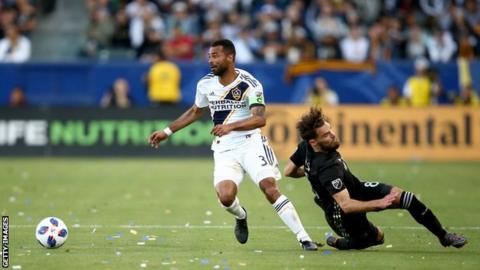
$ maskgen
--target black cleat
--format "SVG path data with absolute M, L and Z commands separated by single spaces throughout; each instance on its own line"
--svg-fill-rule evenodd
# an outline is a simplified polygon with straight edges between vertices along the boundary
M 234 231 L 235 236 L 238 242 L 242 244 L 244 244 L 247 242 L 249 233 L 248 231 L 247 218 L 247 213 L 244 219 L 236 219 L 236 225 Z M 242 207 L 244 210 L 246 214 L 246 209 Z
M 339 248 L 337 246 L 337 242 L 339 239 L 333 236 L 328 236 L 326 240 L 327 245 L 335 248 Z
M 464 246 L 464 245 L 468 243 L 467 239 L 463 236 L 458 235 L 454 233 L 448 233 L 450 232 L 446 233 L 442 240 L 441 238 L 440 241 L 440 243 L 445 247 L 452 246 L 456 248 L 460 248 Z
M 318 249 L 318 247 L 316 243 L 311 241 L 307 241 L 309 240 L 305 241 L 300 241 L 300 243 L 302 247 L 303 250 L 312 251 L 317 251 Z

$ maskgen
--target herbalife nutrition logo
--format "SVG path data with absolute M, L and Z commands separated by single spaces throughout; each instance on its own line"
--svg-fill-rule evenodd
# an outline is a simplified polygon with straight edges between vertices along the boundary
M 2 267 L 4 268 L 8 268 L 9 264 L 9 217 L 7 216 L 2 216 Z

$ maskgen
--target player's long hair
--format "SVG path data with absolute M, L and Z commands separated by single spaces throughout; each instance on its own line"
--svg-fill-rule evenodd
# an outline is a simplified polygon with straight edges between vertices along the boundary
M 321 108 L 315 107 L 311 107 L 309 113 L 303 114 L 299 122 L 297 123 L 296 127 L 301 136 L 303 140 L 307 141 L 311 139 L 315 139 L 317 136 L 316 129 L 324 125 L 327 120 L 323 113 Z

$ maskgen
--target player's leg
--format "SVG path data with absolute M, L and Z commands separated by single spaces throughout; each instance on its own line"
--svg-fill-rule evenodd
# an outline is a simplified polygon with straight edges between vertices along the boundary
M 371 246 L 383 244 L 384 240 L 384 235 L 382 231 L 371 223 L 368 220 L 365 213 L 350 214 L 344 214 L 338 204 L 335 204 L 333 208 L 328 212 L 325 213 L 325 218 L 330 226 L 338 235 L 343 237 L 328 236 L 326 241 L 328 245 L 340 250 L 359 249 L 363 249 Z M 317 200 L 314 201 L 320 205 Z
M 219 201 L 225 210 L 235 216 L 236 224 L 234 231 L 237 240 L 242 244 L 247 242 L 248 238 L 247 213 L 245 209 L 240 204 L 240 202 L 237 196 L 238 186 L 241 182 L 243 178 L 243 170 L 231 153 L 215 153 L 214 156 L 215 160 L 214 179 L 214 186 Z
M 467 243 L 467 239 L 465 237 L 448 232 L 443 228 L 440 222 L 431 210 L 420 201 L 412 192 L 404 191 L 398 187 L 394 187 L 393 190 L 399 193 L 398 199 L 394 201 L 395 206 L 404 209 L 408 210 L 409 212 L 416 221 L 424 226 L 431 232 L 438 237 L 441 244 L 446 247 L 451 246 L 458 248 L 462 247 Z
M 304 228 L 294 206 L 285 195 L 281 194 L 276 183 L 281 177 L 278 167 L 277 161 L 273 152 L 269 146 L 265 137 L 257 136 L 252 136 L 251 140 L 245 150 L 242 162 L 243 167 L 253 180 L 259 187 L 265 195 L 267 199 L 275 209 L 281 219 L 296 236 L 298 241 L 301 243 L 303 248 L 307 250 L 317 250 L 317 245 L 313 242 Z

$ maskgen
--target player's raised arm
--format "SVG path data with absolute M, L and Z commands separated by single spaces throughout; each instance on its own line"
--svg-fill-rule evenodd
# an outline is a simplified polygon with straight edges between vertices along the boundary
M 217 125 L 212 129 L 211 134 L 218 136 L 222 136 L 227 134 L 231 131 L 242 131 L 251 130 L 262 127 L 266 125 L 265 111 L 265 107 L 263 104 L 259 104 L 252 107 L 250 111 L 251 111 L 252 116 L 243 120 L 242 120 L 228 124 Z
M 160 142 L 166 139 L 175 132 L 185 127 L 199 119 L 203 114 L 206 108 L 200 108 L 194 105 L 184 113 L 170 124 L 169 126 L 162 130 L 156 131 L 151 134 L 149 138 L 149 144 L 153 147 L 158 148 Z

